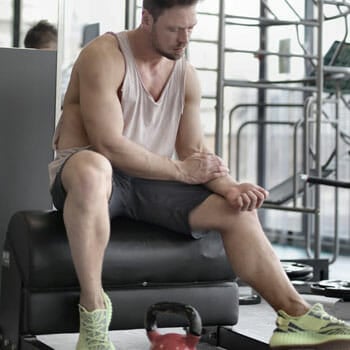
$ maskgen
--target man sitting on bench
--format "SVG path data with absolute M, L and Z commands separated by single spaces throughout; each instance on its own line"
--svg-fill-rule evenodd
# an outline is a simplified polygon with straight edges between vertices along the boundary
M 296 291 L 291 284 L 261 227 L 256 212 L 268 195 L 266 190 L 254 184 L 235 182 L 220 158 L 206 148 L 201 130 L 200 115 L 200 88 L 195 70 L 185 59 L 184 52 L 196 23 L 196 7 L 198 0 L 143 0 L 142 24 L 137 29 L 116 34 L 108 32 L 94 40 L 82 50 L 74 66 L 64 102 L 62 115 L 55 134 L 56 159 L 50 164 L 51 191 L 56 208 L 62 210 L 74 264 L 81 288 L 80 303 L 80 333 L 77 349 L 115 349 L 107 335 L 112 311 L 110 299 L 103 291 L 101 275 L 104 252 L 109 240 L 111 218 L 120 215 L 164 226 L 179 233 L 198 237 L 210 230 L 220 231 L 228 258 L 236 274 L 253 288 L 278 312 L 277 327 L 271 339 L 271 347 L 276 348 L 303 346 L 315 348 L 325 343 L 345 342 L 350 345 L 350 327 L 325 313 L 321 305 L 317 304 L 311 308 Z

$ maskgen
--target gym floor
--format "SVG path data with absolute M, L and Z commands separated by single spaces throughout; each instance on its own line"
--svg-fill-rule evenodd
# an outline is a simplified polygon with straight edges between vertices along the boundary
M 275 313 L 264 300 L 259 305 L 240 305 L 239 323 L 233 328 L 238 332 L 263 342 L 267 343 L 271 335 L 274 328 L 275 318 Z M 117 350 L 146 350 L 150 348 L 149 342 L 143 329 L 139 330 L 117 331 L 110 332 L 111 338 Z M 40 336 L 39 339 L 56 350 L 74 350 L 77 340 L 78 334 L 61 334 L 59 335 Z M 337 259 L 335 263 L 329 266 L 329 278 L 333 279 L 350 280 L 350 274 L 348 268 L 350 265 L 350 256 L 345 256 L 341 255 Z M 281 259 L 299 259 L 306 257 L 304 250 L 299 248 L 274 245 L 277 253 Z M 313 295 L 305 295 L 305 299 L 311 303 L 320 302 L 325 306 L 326 310 L 334 314 L 335 307 L 337 299 Z M 223 349 L 205 344 L 198 344 L 197 350 Z M 160 329 L 161 334 L 170 332 L 183 333 L 183 329 Z M 326 254 L 324 257 L 330 257 Z

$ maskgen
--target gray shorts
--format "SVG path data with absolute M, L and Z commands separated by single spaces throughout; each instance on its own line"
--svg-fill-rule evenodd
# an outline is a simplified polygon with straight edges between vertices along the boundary
M 115 168 L 114 167 L 113 172 L 112 194 L 109 203 L 109 208 L 110 218 L 118 216 L 125 216 L 137 220 L 159 225 L 180 233 L 189 234 L 196 238 L 201 236 L 205 233 L 191 230 L 188 219 L 191 211 L 205 200 L 212 192 L 201 185 L 191 185 L 174 181 L 152 180 L 132 177 Z M 54 205 L 59 210 L 63 210 L 66 193 L 61 180 L 61 175 L 64 164 L 63 164 L 56 176 L 51 189 L 51 193 Z

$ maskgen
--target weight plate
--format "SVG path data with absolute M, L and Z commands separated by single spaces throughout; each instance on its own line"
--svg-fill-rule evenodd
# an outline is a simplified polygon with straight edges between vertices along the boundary
M 339 298 L 344 300 L 345 301 L 350 301 L 350 283 L 349 281 L 339 280 L 324 280 L 317 283 L 312 284 L 311 287 L 311 291 L 315 294 L 323 295 L 329 297 Z
M 324 280 L 317 283 L 322 287 L 327 288 L 328 288 L 344 290 L 349 290 L 350 292 L 350 283 L 349 281 L 339 280 Z
M 312 271 L 311 273 L 309 273 L 306 275 L 302 276 L 298 276 L 293 279 L 293 280 L 306 281 L 311 281 L 314 277 L 314 275 Z
M 282 266 L 284 270 L 287 274 L 290 279 L 294 279 L 298 277 L 301 277 L 306 276 L 313 272 L 313 268 L 312 266 L 299 263 L 295 262 L 282 262 Z

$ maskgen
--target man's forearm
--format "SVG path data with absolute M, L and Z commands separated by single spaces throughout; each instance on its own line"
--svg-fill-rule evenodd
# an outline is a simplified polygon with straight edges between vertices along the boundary
M 139 145 L 122 136 L 116 141 L 114 141 L 112 146 L 104 145 L 97 147 L 97 150 L 107 157 L 111 161 L 112 165 L 124 171 L 133 176 L 149 179 L 164 180 L 173 180 L 191 184 L 204 184 L 214 179 L 226 176 L 228 169 L 222 165 L 222 162 L 216 155 L 203 152 L 196 152 L 185 159 L 179 160 L 174 160 L 151 152 Z
M 177 162 L 168 158 L 151 152 L 139 145 L 122 136 L 121 140 L 112 146 L 104 145 L 98 150 L 110 160 L 113 166 L 122 170 L 133 176 L 149 179 L 182 181 L 180 172 Z

